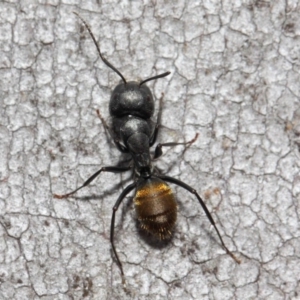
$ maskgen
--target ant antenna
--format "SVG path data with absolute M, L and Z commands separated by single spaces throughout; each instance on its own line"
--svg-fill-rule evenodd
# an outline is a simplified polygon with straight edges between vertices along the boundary
M 90 35 L 93 40 L 99 54 L 103 62 L 114 71 L 121 77 L 125 85 L 127 83 L 123 75 L 110 63 L 103 57 L 98 44 L 89 26 L 85 21 L 77 12 L 73 12 L 83 23 L 87 29 Z
M 140 82 L 139 86 L 140 86 L 145 83 L 151 80 L 153 80 L 164 77 L 168 76 L 171 72 L 164 72 L 166 73 L 162 73 L 162 74 L 151 77 Z

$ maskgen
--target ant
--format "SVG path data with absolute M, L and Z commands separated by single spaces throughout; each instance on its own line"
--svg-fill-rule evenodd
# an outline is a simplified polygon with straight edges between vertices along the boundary
M 110 128 L 97 110 L 97 113 L 103 125 L 113 140 L 117 148 L 123 153 L 129 153 L 134 165 L 122 166 L 111 166 L 103 167 L 86 180 L 82 185 L 73 191 L 63 195 L 54 194 L 55 198 L 61 199 L 69 197 L 81 189 L 89 185 L 100 173 L 105 172 L 119 173 L 132 170 L 135 177 L 134 182 L 128 185 L 120 194 L 113 208 L 110 232 L 110 240 L 113 252 L 118 266 L 124 280 L 124 274 L 122 264 L 118 256 L 114 243 L 115 215 L 121 203 L 130 192 L 135 189 L 134 203 L 138 219 L 142 229 L 161 240 L 170 238 L 177 218 L 177 206 L 175 196 L 167 183 L 175 184 L 183 188 L 195 196 L 198 200 L 207 217 L 214 228 L 225 251 L 239 264 L 240 261 L 226 246 L 214 221 L 204 202 L 195 189 L 183 182 L 172 177 L 155 173 L 153 168 L 151 162 L 161 156 L 163 147 L 172 147 L 178 145 L 190 145 L 197 139 L 198 133 L 192 141 L 184 143 L 170 142 L 172 143 L 157 144 L 152 159 L 150 155 L 150 148 L 155 144 L 160 127 L 162 111 L 162 96 L 159 101 L 159 109 L 155 126 L 153 126 L 152 118 L 154 111 L 154 102 L 152 94 L 150 90 L 144 83 L 168 76 L 170 72 L 163 73 L 138 82 L 134 81 L 127 82 L 123 75 L 110 63 L 103 57 L 98 44 L 89 26 L 78 14 L 74 12 L 84 24 L 90 35 L 97 49 L 99 55 L 104 63 L 121 77 L 122 82 L 117 85 L 112 93 L 109 105 L 110 114 L 112 118 L 112 127 Z

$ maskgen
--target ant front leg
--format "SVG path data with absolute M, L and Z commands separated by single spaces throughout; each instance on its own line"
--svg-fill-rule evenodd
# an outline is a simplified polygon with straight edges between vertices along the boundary
M 73 191 L 69 193 L 62 195 L 54 194 L 53 196 L 58 199 L 61 199 L 66 198 L 72 195 L 81 189 L 87 186 L 102 172 L 106 172 L 119 173 L 127 171 L 133 168 L 129 167 L 122 167 L 110 166 L 108 167 L 103 167 L 95 173 L 89 178 L 84 182 L 84 184 Z
M 156 140 L 161 123 L 162 109 L 164 93 L 162 93 L 161 98 L 159 100 L 159 109 L 157 117 L 157 119 L 153 135 L 151 136 L 150 143 L 150 147 L 153 146 L 156 141 Z
M 161 144 L 158 144 L 155 149 L 155 153 L 153 158 L 155 159 L 159 157 L 163 154 L 162 149 L 162 147 L 171 147 L 179 145 L 183 145 L 188 146 L 195 142 L 198 137 L 198 135 L 200 134 L 196 133 L 195 137 L 191 140 L 187 142 L 181 143 L 173 142 Z
M 110 128 L 107 124 L 105 120 L 100 113 L 99 109 L 97 109 L 97 114 L 101 121 L 105 129 L 109 134 L 110 136 L 113 140 L 118 149 L 123 153 L 128 153 L 129 151 L 126 147 L 121 144 L 119 140 L 115 138 L 113 133 Z
M 226 246 L 215 223 L 203 200 L 201 198 L 195 189 L 183 182 L 172 177 L 162 175 L 157 177 L 163 180 L 177 185 L 185 189 L 197 197 L 198 200 L 211 224 L 215 229 L 223 247 L 228 255 L 230 255 L 239 265 L 242 261 L 236 257 Z

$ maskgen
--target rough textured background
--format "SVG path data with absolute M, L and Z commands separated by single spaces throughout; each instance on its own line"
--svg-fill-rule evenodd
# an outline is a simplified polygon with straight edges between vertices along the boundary
M 300 116 L 300 1 L 183 1 L 95 1 L 65 0 L 11 1 L 0 3 L 0 259 L 0 299 L 295 299 L 300 298 L 300 178 L 299 174 Z M 89 187 L 68 200 L 54 200 L 51 193 L 64 193 L 72 190 L 102 166 L 117 164 L 121 157 L 119 152 L 109 143 L 96 113 L 98 107 L 107 118 L 110 92 L 120 79 L 99 58 L 89 35 L 72 11 L 76 11 L 89 23 L 107 58 L 129 79 L 141 79 L 166 71 L 172 71 L 171 76 L 149 83 L 157 99 L 164 92 L 163 128 L 158 141 L 187 140 L 199 132 L 199 139 L 186 151 L 180 146 L 167 150 L 157 163 L 163 172 L 187 182 L 199 191 L 216 221 L 227 245 L 243 260 L 239 266 L 224 253 L 214 231 L 195 198 L 179 188 L 175 188 L 179 204 L 179 217 L 174 237 L 168 245 L 160 246 L 139 234 L 131 199 L 124 201 L 117 218 L 116 243 L 127 279 L 127 291 L 123 289 L 118 268 L 112 259 L 109 240 L 111 209 L 121 191 L 128 183 L 129 175 L 103 174 Z

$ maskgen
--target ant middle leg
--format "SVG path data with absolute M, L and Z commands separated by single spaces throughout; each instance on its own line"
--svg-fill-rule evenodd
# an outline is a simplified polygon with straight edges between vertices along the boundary
M 185 189 L 197 197 L 197 198 L 212 226 L 214 227 L 221 242 L 222 246 L 228 255 L 231 256 L 239 265 L 242 261 L 236 257 L 226 246 L 216 225 L 213 219 L 204 202 L 199 195 L 195 189 L 183 182 L 172 177 L 167 176 L 163 175 L 160 175 L 156 177 L 158 177 L 163 180 L 177 185 Z
M 191 140 L 187 142 L 177 143 L 178 142 L 173 142 L 161 144 L 158 144 L 155 149 L 155 153 L 153 158 L 155 159 L 159 157 L 163 154 L 162 149 L 162 147 L 171 147 L 179 145 L 184 145 L 188 147 L 189 146 L 197 140 L 199 134 L 197 132 L 195 136 L 192 140 Z
M 82 185 L 73 191 L 69 193 L 62 195 L 56 194 L 52 195 L 55 197 L 53 198 L 61 199 L 66 198 L 74 194 L 81 189 L 87 186 L 102 172 L 106 172 L 119 173 L 128 171 L 133 168 L 129 166 L 125 167 L 109 166 L 107 167 L 103 167 L 86 180 Z

